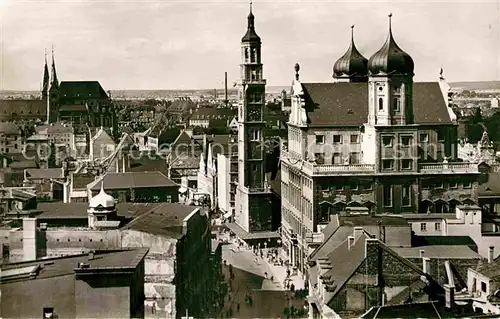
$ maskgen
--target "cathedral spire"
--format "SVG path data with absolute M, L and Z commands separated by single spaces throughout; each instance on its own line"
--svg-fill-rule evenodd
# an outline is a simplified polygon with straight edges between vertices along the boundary
M 52 45 L 52 62 L 51 73 L 51 77 L 50 88 L 53 89 L 58 89 L 59 85 L 59 83 L 57 77 L 55 62 L 54 52 L 54 48 Z
M 46 97 L 49 87 L 50 78 L 49 73 L 47 59 L 47 52 L 45 49 L 45 59 L 44 70 L 43 79 L 42 92 L 42 96 Z

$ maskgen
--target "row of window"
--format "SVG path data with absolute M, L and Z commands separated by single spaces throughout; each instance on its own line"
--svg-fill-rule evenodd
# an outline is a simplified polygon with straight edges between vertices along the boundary
M 472 182 L 468 181 L 463 182 L 459 183 L 454 181 L 446 182 L 448 189 L 458 189 L 460 185 L 461 187 L 462 188 L 467 189 L 472 188 Z M 445 185 L 443 181 L 434 181 L 430 182 L 423 182 L 422 185 L 422 189 L 432 189 L 430 188 L 437 189 L 444 189 Z
M 413 168 L 413 160 L 411 159 L 401 159 L 400 162 L 400 168 L 403 170 L 412 170 Z M 383 159 L 382 162 L 382 169 L 385 170 L 390 170 L 394 169 L 394 166 L 395 160 L 391 159 Z
M 368 190 L 373 190 L 373 186 L 371 182 L 360 182 L 352 181 L 350 184 L 346 185 L 340 184 L 328 185 L 324 185 L 320 187 L 321 191 L 325 192 L 332 191 L 342 191 L 347 189 L 354 190 L 365 190 L 370 191 Z
M 413 136 L 401 136 L 400 142 L 401 141 L 400 145 L 403 147 L 410 147 L 412 144 L 413 140 Z M 382 136 L 382 145 L 385 147 L 393 147 L 393 143 L 394 137 L 392 136 Z
M 357 134 L 354 134 L 350 135 L 350 143 L 353 144 L 359 144 L 360 142 L 360 136 Z M 333 143 L 336 144 L 343 144 L 343 136 L 341 135 L 333 135 Z M 316 137 L 316 144 L 318 144 L 320 145 L 325 143 L 325 135 L 317 134 Z
M 360 160 L 361 156 L 359 152 L 350 152 L 348 158 L 343 159 L 342 154 L 343 153 L 333 153 L 332 158 L 332 164 L 336 165 L 349 164 L 360 164 Z M 315 160 L 317 164 L 325 164 L 325 153 L 315 153 Z
M 420 231 L 423 232 L 427 232 L 427 223 L 421 223 L 420 226 Z M 434 230 L 437 231 L 441 231 L 441 223 L 434 223 Z

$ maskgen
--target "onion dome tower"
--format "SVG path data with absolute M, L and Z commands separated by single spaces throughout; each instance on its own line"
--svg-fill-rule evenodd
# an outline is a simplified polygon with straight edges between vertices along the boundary
M 404 125 L 413 123 L 412 91 L 414 70 L 414 62 L 410 55 L 401 49 L 395 41 L 392 32 L 392 14 L 389 14 L 389 34 L 386 41 L 380 50 L 371 56 L 368 62 L 369 102 L 369 123 L 375 125 Z
M 340 58 L 336 61 L 333 67 L 333 77 L 335 82 L 366 82 L 368 77 L 368 71 L 367 67 L 368 61 L 358 50 L 355 45 L 354 40 L 354 24 L 351 27 L 351 42 L 349 47 L 346 53 Z
M 112 196 L 107 194 L 104 190 L 103 180 L 101 182 L 101 189 L 99 193 L 91 199 L 89 203 L 88 214 L 88 225 L 91 229 L 95 228 L 95 221 L 101 221 L 116 220 L 117 215 L 116 204 L 115 200 Z

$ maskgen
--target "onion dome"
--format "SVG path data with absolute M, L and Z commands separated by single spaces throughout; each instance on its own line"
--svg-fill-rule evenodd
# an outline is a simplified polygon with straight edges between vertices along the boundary
M 333 72 L 334 77 L 339 76 L 346 75 L 360 77 L 366 77 L 368 72 L 367 67 L 368 61 L 357 49 L 354 42 L 354 24 L 351 28 L 351 43 L 346 53 L 334 63 Z
M 392 34 L 391 21 L 392 13 L 389 16 L 389 34 L 385 43 L 379 51 L 372 55 L 368 62 L 368 69 L 371 75 L 375 75 L 380 73 L 393 74 L 393 73 L 407 75 L 413 75 L 414 67 L 414 63 L 410 55 L 403 51 L 396 43 Z
M 92 208 L 96 208 L 100 207 L 105 208 L 114 208 L 115 206 L 115 200 L 112 196 L 107 194 L 104 190 L 103 186 L 103 182 L 101 182 L 101 189 L 99 193 L 90 200 L 89 207 Z
M 252 12 L 252 4 L 250 1 L 250 12 L 247 19 L 248 19 L 248 25 L 246 34 L 242 37 L 242 42 L 259 42 L 260 44 L 261 40 L 260 37 L 256 34 L 254 22 L 255 18 Z

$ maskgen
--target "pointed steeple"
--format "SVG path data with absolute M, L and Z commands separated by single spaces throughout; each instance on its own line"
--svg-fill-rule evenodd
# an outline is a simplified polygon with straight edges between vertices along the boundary
M 51 75 L 50 90 L 57 89 L 59 88 L 59 83 L 57 77 L 55 62 L 54 52 L 54 48 L 52 46 L 52 60 Z
M 44 70 L 43 79 L 42 92 L 44 96 L 47 94 L 49 87 L 50 76 L 49 73 L 47 59 L 47 53 L 45 50 L 45 59 Z
M 242 42 L 259 42 L 261 41 L 260 37 L 256 34 L 255 27 L 255 16 L 253 15 L 252 8 L 252 1 L 250 1 L 250 10 L 247 19 L 248 20 L 247 31 L 244 37 L 242 38 Z

